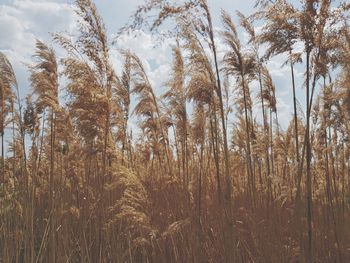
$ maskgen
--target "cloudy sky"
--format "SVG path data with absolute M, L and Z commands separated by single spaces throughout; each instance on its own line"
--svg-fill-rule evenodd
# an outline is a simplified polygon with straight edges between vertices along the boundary
M 72 6 L 73 0 L 0 0 L 0 50 L 7 55 L 13 66 L 18 79 L 21 94 L 22 98 L 30 91 L 28 79 L 27 65 L 32 63 L 32 56 L 35 50 L 35 40 L 39 39 L 54 46 L 57 51 L 58 59 L 64 55 L 63 51 L 52 42 L 51 34 L 57 32 L 66 32 L 73 35 L 76 29 L 76 18 Z M 121 63 L 118 54 L 118 48 L 129 48 L 142 58 L 151 80 L 157 90 L 157 94 L 161 94 L 165 89 L 162 85 L 167 79 L 171 65 L 170 49 L 172 44 L 170 40 L 164 41 L 163 45 L 155 49 L 155 40 L 148 32 L 139 32 L 134 36 L 126 35 L 121 37 L 117 44 L 111 48 L 114 66 L 118 69 Z M 279 116 L 282 127 L 286 128 L 292 116 L 292 99 L 289 68 L 280 68 L 285 59 L 282 55 L 273 59 L 268 65 L 276 86 Z M 105 23 L 110 40 L 117 31 L 129 21 L 129 17 L 139 4 L 142 4 L 143 0 L 95 0 L 97 8 Z M 247 15 L 252 14 L 255 0 L 236 1 L 232 0 L 209 0 L 215 28 L 220 31 L 220 10 L 224 9 L 234 16 L 236 9 Z M 297 87 L 300 102 L 304 102 L 301 86 L 302 82 Z M 296 73 L 299 78 L 304 74 L 298 68 Z M 259 104 L 255 98 L 256 108 Z M 257 109 L 255 115 L 260 115 Z M 240 32 L 243 39 L 245 34 Z

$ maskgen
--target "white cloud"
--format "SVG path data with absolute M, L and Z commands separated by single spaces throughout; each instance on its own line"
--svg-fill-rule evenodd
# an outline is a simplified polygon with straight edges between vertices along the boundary
M 162 92 L 163 94 L 164 89 L 163 85 L 169 78 L 172 60 L 171 55 L 171 48 L 175 43 L 174 39 L 167 39 L 159 43 L 159 39 L 151 34 L 138 30 L 134 32 L 129 34 L 125 33 L 125 34 L 119 37 L 115 45 L 115 49 L 122 49 L 129 50 L 135 53 L 141 60 L 151 83 L 156 90 L 156 92 L 159 96 Z M 121 57 L 118 55 L 116 50 L 112 51 L 113 55 L 116 59 L 115 65 L 119 72 L 120 68 Z
M 25 64 L 31 63 L 31 57 L 35 51 L 35 40 L 39 39 L 47 43 L 51 44 L 51 33 L 63 31 L 72 32 L 75 30 L 75 18 L 72 6 L 66 3 L 61 3 L 39 0 L 16 0 L 9 4 L 0 4 L 0 50 L 6 54 L 13 65 L 15 72 L 17 76 L 22 97 L 28 92 L 28 72 Z
M 117 48 L 128 49 L 135 53 L 139 56 L 144 60 L 153 61 L 157 64 L 160 64 L 169 62 L 169 57 L 171 50 L 171 46 L 175 43 L 173 39 L 166 39 L 160 43 L 157 37 L 153 36 L 149 33 L 146 33 L 140 30 L 137 30 L 132 33 L 126 33 L 118 38 L 116 45 Z
M 29 91 L 27 67 L 22 63 L 30 63 L 35 49 L 35 39 L 39 38 L 47 43 L 52 43 L 50 33 L 65 31 L 73 35 L 76 30 L 76 19 L 72 5 L 67 3 L 68 0 L 15 0 L 0 4 L 0 48 L 9 58 L 15 69 L 23 98 Z M 171 54 L 171 46 L 175 43 L 173 39 L 165 39 L 160 43 L 149 33 L 139 30 L 129 34 L 121 35 L 115 46 L 111 47 L 111 59 L 116 70 L 120 72 L 123 61 L 117 49 L 128 49 L 136 53 L 141 59 L 151 82 L 159 96 L 166 90 L 163 85 L 168 79 L 170 75 L 172 59 Z M 290 71 L 288 66 L 281 68 L 281 66 L 286 59 L 285 55 L 275 57 L 267 64 L 275 83 L 281 124 L 285 128 L 289 121 L 292 111 L 292 93 Z M 120 11 L 126 3 L 119 2 L 107 3 L 96 1 L 97 7 L 101 12 L 101 16 L 106 22 L 107 32 L 112 41 L 115 31 L 127 21 L 125 19 L 132 13 L 131 6 L 119 16 Z M 228 10 L 232 5 L 231 1 L 222 0 L 216 1 L 210 0 L 210 5 L 213 9 L 214 24 L 216 33 L 216 41 L 218 52 L 218 60 L 221 61 L 227 49 L 219 35 L 221 29 L 220 16 L 220 6 Z M 303 72 L 296 67 L 296 78 L 302 81 L 297 82 L 298 96 L 303 98 L 300 88 L 302 84 Z M 260 105 L 255 99 L 254 115 L 259 116 Z M 235 6 L 244 13 L 249 14 L 246 9 L 252 9 L 245 4 L 242 6 Z M 130 5 L 136 7 L 142 0 L 131 0 Z M 54 46 L 59 58 L 63 53 L 59 47 Z M 252 85 L 253 94 L 257 93 L 258 89 Z M 295 45 L 301 50 L 301 45 Z M 236 15 L 232 14 L 235 21 Z M 262 29 L 258 26 L 257 30 Z

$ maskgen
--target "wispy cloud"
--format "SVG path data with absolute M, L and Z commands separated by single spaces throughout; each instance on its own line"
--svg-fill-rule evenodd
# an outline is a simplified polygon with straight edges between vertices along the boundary
M 21 93 L 25 94 L 29 92 L 28 72 L 25 63 L 30 64 L 35 48 L 35 38 L 39 39 L 52 44 L 51 33 L 64 31 L 74 35 L 77 29 L 75 13 L 72 4 L 62 0 L 53 0 L 49 1 L 39 0 L 15 0 L 0 4 L 0 50 L 6 53 L 13 65 L 19 81 Z M 111 47 L 112 62 L 117 71 L 120 72 L 123 61 L 118 49 L 128 49 L 137 54 L 141 59 L 158 96 L 164 92 L 164 83 L 168 80 L 171 68 L 171 45 L 175 44 L 174 39 L 165 39 L 161 44 L 152 34 L 139 30 L 132 33 L 120 36 L 116 44 Z M 289 66 L 281 67 L 287 57 L 283 55 L 274 57 L 267 65 L 276 85 L 277 107 L 283 117 L 281 121 L 283 128 L 288 125 L 292 108 L 291 104 L 292 92 Z M 105 22 L 110 41 L 115 38 L 115 34 L 122 25 L 127 22 L 127 18 L 131 15 L 133 8 L 142 3 L 142 0 L 132 0 L 132 3 L 128 4 L 127 15 L 124 11 L 121 16 L 116 15 L 126 3 L 116 3 L 95 2 Z M 213 9 L 213 14 L 216 32 L 221 31 L 220 18 L 220 11 L 221 7 L 230 11 L 233 16 L 235 11 L 228 8 L 233 2 L 226 0 L 210 1 L 210 5 Z M 221 61 L 227 49 L 217 33 L 218 56 Z M 249 15 L 253 7 L 239 4 L 235 8 Z M 252 85 L 253 97 L 255 101 L 258 90 L 256 85 Z M 300 89 L 303 83 L 297 82 L 298 97 L 303 98 Z M 58 57 L 63 56 L 63 50 L 55 45 Z M 259 103 L 255 102 L 256 116 L 260 115 Z M 303 72 L 296 68 L 296 76 L 301 79 Z M 242 42 L 246 42 L 247 38 L 239 27 L 240 34 L 243 38 Z M 260 25 L 256 30 L 262 30 Z

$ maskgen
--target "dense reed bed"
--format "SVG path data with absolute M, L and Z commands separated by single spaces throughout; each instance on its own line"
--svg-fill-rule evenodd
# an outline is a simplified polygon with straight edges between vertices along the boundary
M 109 51 L 115 47 L 110 44 L 103 22 L 92 0 L 77 0 L 75 4 L 78 17 L 79 34 L 73 37 L 57 34 L 53 36 L 53 41 L 65 50 L 65 56 L 58 59 L 53 48 L 38 40 L 30 71 L 31 91 L 23 102 L 10 61 L 0 52 L 0 133 L 2 141 L 0 203 L 0 262 L 338 262 L 350 262 L 350 125 L 350 31 L 348 25 L 349 5 L 329 0 L 304 0 L 297 7 L 285 0 L 259 1 L 255 13 L 249 17 L 237 12 L 240 24 L 236 26 L 229 14 L 222 10 L 222 30 L 214 30 L 210 8 L 205 0 L 170 1 L 160 0 L 147 1 L 136 10 L 132 20 L 121 32 L 139 29 L 152 31 L 156 34 L 166 28 L 175 40 L 172 49 L 172 70 L 166 85 L 167 92 L 160 95 L 155 91 L 140 58 L 130 50 L 121 50 L 123 71 L 116 71 Z M 287 54 L 285 64 L 290 70 L 292 117 L 286 130 L 279 125 L 276 86 L 267 66 L 269 60 L 279 54 Z M 303 83 L 306 102 L 297 102 L 297 81 Z M 131 131 L 130 118 L 138 119 L 139 133 Z M 248 42 L 240 38 L 237 27 L 243 28 L 249 38 Z M 218 56 L 218 41 L 225 47 L 223 59 Z M 305 72 L 302 76 L 294 74 L 297 67 Z M 258 87 L 258 96 L 253 95 L 252 86 Z M 6 140 L 9 148 L 5 153 Z

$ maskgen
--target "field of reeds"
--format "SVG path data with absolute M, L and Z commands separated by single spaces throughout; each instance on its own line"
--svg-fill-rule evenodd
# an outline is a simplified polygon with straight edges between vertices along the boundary
M 150 0 L 141 5 L 121 31 L 148 30 L 161 38 L 165 27 L 170 37 L 176 39 L 172 48 L 171 74 L 164 86 L 167 92 L 159 95 L 149 78 L 141 59 L 131 50 L 119 50 L 122 58 L 123 72 L 116 71 L 111 60 L 112 39 L 107 39 L 105 26 L 92 0 L 76 0 L 79 34 L 71 38 L 63 34 L 54 34 L 51 40 L 65 50 L 65 56 L 58 58 L 50 44 L 37 41 L 33 62 L 29 67 L 31 90 L 29 94 L 21 94 L 11 62 L 4 54 L 0 52 L 0 131 L 2 148 L 0 166 L 0 262 L 88 262 L 164 262 L 168 263 L 205 262 L 341 262 L 350 262 L 350 52 L 349 3 L 327 0 L 302 0 L 298 6 L 285 0 L 257 1 L 255 14 L 247 17 L 237 11 L 238 25 L 227 12 L 221 11 L 222 30 L 214 30 L 210 7 L 205 0 L 186 0 L 180 1 Z M 269 60 L 280 54 L 288 55 L 285 64 L 289 69 L 292 116 L 286 129 L 281 128 L 278 117 L 276 86 L 267 66 Z M 306 101 L 297 101 L 298 83 L 302 83 Z M 223 58 L 218 56 L 218 40 L 226 47 Z M 137 119 L 139 132 L 131 131 L 130 119 Z M 253 83 L 258 86 L 258 96 L 253 96 L 251 90 Z M 245 31 L 248 41 L 241 39 L 237 29 Z M 305 74 L 295 74 L 296 67 L 301 68 Z

